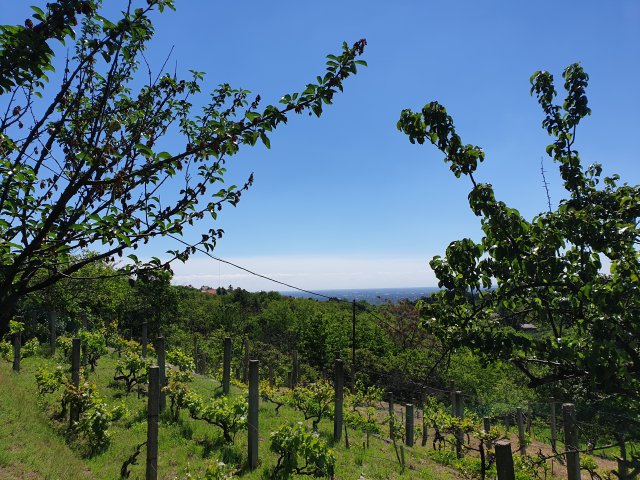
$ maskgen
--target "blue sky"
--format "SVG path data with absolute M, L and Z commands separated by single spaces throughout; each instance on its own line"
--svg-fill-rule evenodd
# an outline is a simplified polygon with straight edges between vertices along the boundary
M 559 80 L 564 67 L 579 60 L 591 77 L 588 93 L 593 114 L 577 133 L 577 147 L 586 163 L 602 162 L 605 174 L 618 173 L 629 183 L 640 183 L 635 144 L 640 128 L 640 1 L 488 1 L 220 2 L 191 0 L 177 2 L 177 12 L 168 12 L 157 18 L 157 33 L 148 58 L 157 69 L 173 45 L 171 64 L 183 72 L 193 69 L 205 71 L 210 86 L 225 82 L 259 93 L 267 102 L 274 103 L 284 94 L 299 90 L 323 71 L 325 54 L 339 52 L 343 39 L 350 43 L 364 37 L 369 42 L 364 57 L 370 65 L 347 82 L 345 90 L 321 118 L 295 117 L 271 137 L 271 150 L 260 147 L 244 151 L 229 162 L 229 182 L 239 183 L 254 171 L 256 182 L 237 207 L 223 210 L 218 225 L 226 232 L 215 253 L 264 274 L 308 289 L 422 286 L 436 285 L 427 263 L 455 238 L 480 238 L 479 220 L 470 213 L 466 201 L 469 185 L 465 179 L 454 179 L 435 147 L 411 145 L 395 126 L 402 108 L 417 108 L 434 99 L 447 106 L 464 141 L 484 147 L 487 161 L 478 170 L 479 180 L 493 183 L 498 197 L 530 217 L 547 208 L 539 167 L 543 158 L 554 204 L 563 197 L 555 168 L 543 151 L 549 140 L 539 126 L 543 116 L 534 98 L 529 95 L 529 76 L 538 69 L 550 70 Z M 184 265 L 175 265 L 176 283 L 241 286 L 250 289 L 279 288 L 203 257 L 195 257 Z M 0 24 L 25 20 L 30 2 L 1 0 Z M 161 254 L 163 244 L 148 254 Z

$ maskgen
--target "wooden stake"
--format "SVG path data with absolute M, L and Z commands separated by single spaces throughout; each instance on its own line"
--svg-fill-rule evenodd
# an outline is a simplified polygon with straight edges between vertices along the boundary
M 248 405 L 248 463 L 249 469 L 254 470 L 258 465 L 259 424 L 259 360 L 249 360 L 249 376 L 248 380 L 249 384 Z
M 228 395 L 230 391 L 231 362 L 232 349 L 231 338 L 229 337 L 225 337 L 223 343 L 223 370 L 222 387 L 224 395 Z
M 158 426 L 159 404 L 159 366 L 151 366 L 148 371 L 149 381 L 148 404 L 147 435 L 146 479 L 147 480 L 157 480 L 158 476 Z
M 334 384 L 334 441 L 337 442 L 340 440 L 343 426 L 343 401 L 344 391 L 343 393 L 344 385 L 344 368 L 342 359 L 335 359 Z

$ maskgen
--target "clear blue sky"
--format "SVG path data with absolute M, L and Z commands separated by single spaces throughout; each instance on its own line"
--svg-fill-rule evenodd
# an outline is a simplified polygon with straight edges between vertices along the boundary
M 540 127 L 542 114 L 534 98 L 529 95 L 529 76 L 538 69 L 549 70 L 560 80 L 563 67 L 579 60 L 591 77 L 588 93 L 593 114 L 578 131 L 577 146 L 585 162 L 602 162 L 606 174 L 618 173 L 629 183 L 640 183 L 636 143 L 640 132 L 640 2 L 633 0 L 611 2 L 589 1 L 432 1 L 218 2 L 191 0 L 177 2 L 178 10 L 158 17 L 156 38 L 148 58 L 156 68 L 173 45 L 172 63 L 185 73 L 190 68 L 205 71 L 211 86 L 224 82 L 260 93 L 267 102 L 276 102 L 282 94 L 298 90 L 323 71 L 325 54 L 339 52 L 343 39 L 350 43 L 363 37 L 369 42 L 364 57 L 370 65 L 347 82 L 345 90 L 321 118 L 296 117 L 271 137 L 272 150 L 260 147 L 245 151 L 229 162 L 229 180 L 238 183 L 255 171 L 256 182 L 237 207 L 222 212 L 218 226 L 226 231 L 215 254 L 275 278 L 309 289 L 420 286 L 436 285 L 427 263 L 432 256 L 443 253 L 450 241 L 466 236 L 480 238 L 479 220 L 470 213 L 466 201 L 469 185 L 465 179 L 454 179 L 435 147 L 411 145 L 395 126 L 402 108 L 417 108 L 434 99 L 447 106 L 464 141 L 484 147 L 487 161 L 479 168 L 478 178 L 493 183 L 498 196 L 530 217 L 547 207 L 540 172 L 543 157 L 554 204 L 563 196 L 557 171 L 543 151 L 549 140 Z M 176 283 L 242 286 L 249 289 L 279 288 L 199 256 L 176 268 Z M 1 0 L 0 23 L 25 20 L 30 3 Z

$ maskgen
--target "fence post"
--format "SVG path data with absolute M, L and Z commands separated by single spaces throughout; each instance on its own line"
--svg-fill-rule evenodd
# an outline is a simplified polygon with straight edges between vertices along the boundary
M 490 429 L 491 429 L 490 418 L 486 416 L 484 417 L 483 418 L 483 429 L 485 433 L 489 433 Z M 486 445 L 489 450 L 492 447 L 491 442 L 487 442 Z
M 159 403 L 159 366 L 151 366 L 148 371 L 149 379 L 148 406 L 147 433 L 147 446 L 146 469 L 146 480 L 157 480 L 158 442 L 158 425 Z
M 495 445 L 497 480 L 515 480 L 515 474 L 511 446 L 510 442 L 507 440 L 498 440 Z
M 259 360 L 249 360 L 249 376 L 248 380 L 249 384 L 248 413 L 248 457 L 249 469 L 254 470 L 258 465 L 259 422 Z
M 568 480 L 580 480 L 580 474 L 579 449 L 577 431 L 575 421 L 575 405 L 570 403 L 566 403 L 562 405 L 564 429 L 567 471 Z
M 148 336 L 148 324 L 145 320 L 142 324 L 141 340 L 142 350 L 142 358 L 146 358 L 147 354 Z
M 271 366 L 270 364 L 268 368 L 268 372 L 269 384 L 270 388 L 274 388 L 274 372 L 272 364 Z
M 20 372 L 21 364 L 21 347 L 22 339 L 21 332 L 16 332 L 13 336 L 13 365 L 12 367 L 14 372 Z
M 456 416 L 455 392 L 456 392 L 455 388 L 455 384 L 453 380 L 452 379 L 449 383 L 450 396 L 451 408 L 451 412 L 452 416 Z
M 157 359 L 159 371 L 159 412 L 163 412 L 166 407 L 166 394 L 162 390 L 166 385 L 166 363 L 165 344 L 165 340 L 163 336 L 159 336 L 157 339 L 156 349 L 157 355 Z
M 422 411 L 422 437 L 421 446 L 424 447 L 427 445 L 428 439 L 428 426 L 425 409 L 425 403 L 423 400 Z
M 230 391 L 231 360 L 232 348 L 231 341 L 231 337 L 225 337 L 223 343 L 223 373 L 222 384 L 223 394 L 228 395 Z
M 619 442 L 620 455 L 617 459 L 617 469 L 619 480 L 628 480 L 630 479 L 628 470 L 627 455 L 626 443 L 624 439 L 620 439 Z
M 249 358 L 249 342 L 248 338 L 245 338 L 243 342 L 244 350 L 244 356 L 242 370 L 242 380 L 245 385 L 248 381 Z
M 414 405 L 410 403 L 405 405 L 406 410 L 405 413 L 405 430 L 406 434 L 405 441 L 406 445 L 412 447 L 414 443 Z
M 551 407 L 550 415 L 551 423 L 550 427 L 551 429 L 551 442 L 552 452 L 557 454 L 557 436 L 556 413 L 556 404 L 555 399 L 551 399 L 550 407 Z
M 521 456 L 526 456 L 526 448 L 525 435 L 523 417 L 523 410 L 520 406 L 517 409 L 517 425 L 518 429 L 519 449 Z
M 394 433 L 394 429 L 393 420 L 390 416 L 395 415 L 393 393 L 389 391 L 388 409 L 388 413 L 390 417 L 389 426 L 389 432 L 390 438 L 393 438 Z
M 77 388 L 79 387 L 80 379 L 80 362 L 81 338 L 72 338 L 72 365 L 71 372 L 73 385 Z M 79 407 L 75 401 L 72 401 L 70 405 L 70 426 L 72 427 L 74 423 L 79 421 Z
M 343 423 L 343 400 L 344 378 L 344 367 L 342 359 L 335 359 L 335 368 L 334 389 L 335 393 L 334 400 L 334 430 L 333 437 L 335 442 L 338 442 L 341 438 Z
M 199 366 L 199 339 L 197 335 L 198 334 L 194 334 L 193 339 L 193 355 L 195 367 L 195 371 L 196 373 L 200 373 Z
M 465 418 L 464 417 L 464 410 L 462 392 L 460 391 L 454 391 L 454 406 L 455 416 L 461 419 Z M 455 433 L 456 441 L 456 446 L 455 444 L 457 458 L 463 458 L 464 456 L 463 449 L 464 435 L 461 430 Z
M 297 349 L 293 351 L 293 365 L 292 384 L 294 388 L 298 385 L 299 381 L 299 360 L 298 353 Z
M 56 339 L 57 341 L 56 332 L 57 318 L 57 314 L 55 310 L 51 309 L 48 313 L 49 331 L 49 342 L 51 355 L 55 354 L 56 348 Z

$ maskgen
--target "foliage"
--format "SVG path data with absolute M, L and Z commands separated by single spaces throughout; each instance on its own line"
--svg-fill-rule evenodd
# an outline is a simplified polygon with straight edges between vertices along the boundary
M 13 359 L 13 347 L 11 343 L 3 340 L 4 341 L 0 341 L 0 355 L 4 360 L 8 361 L 12 361 Z
M 545 150 L 558 166 L 567 196 L 555 210 L 551 208 L 528 221 L 515 209 L 496 199 L 492 185 L 477 182 L 473 174 L 484 157 L 483 149 L 473 145 L 464 145 L 444 107 L 435 102 L 425 105 L 421 112 L 403 111 L 398 126 L 414 142 L 430 141 L 445 154 L 445 159 L 456 177 L 467 176 L 471 182 L 469 207 L 480 218 L 484 235 L 479 243 L 467 238 L 452 242 L 443 257 L 436 257 L 430 262 L 443 290 L 435 294 L 432 302 L 422 304 L 422 320 L 428 331 L 444 340 L 450 349 L 466 346 L 485 361 L 508 360 L 525 374 L 531 388 L 563 381 L 570 392 L 581 391 L 586 402 L 621 396 L 627 399 L 627 406 L 638 412 L 640 353 L 638 313 L 640 309 L 640 258 L 638 251 L 640 200 L 640 187 L 620 184 L 618 175 L 602 177 L 602 165 L 584 166 L 574 146 L 579 123 L 590 113 L 586 93 L 588 76 L 578 63 L 564 69 L 563 75 L 566 97 L 561 104 L 554 103 L 557 94 L 552 74 L 540 70 L 531 77 L 531 93 L 535 95 L 544 113 L 543 127 L 554 140 Z M 535 335 L 519 331 L 519 326 L 525 322 L 535 323 L 539 331 Z M 608 262 L 610 273 L 602 271 Z
M 187 354 L 180 348 L 168 350 L 166 357 L 166 362 L 178 370 L 171 370 L 171 374 L 175 376 L 177 382 L 188 382 L 192 380 L 192 375 L 195 368 L 195 363 L 193 357 Z
M 7 332 L 11 335 L 14 335 L 19 333 L 23 333 L 25 330 L 25 326 L 24 322 L 14 320 L 10 320 L 9 323 L 9 332 Z
M 204 480 L 226 480 L 230 479 L 235 478 L 233 474 L 232 470 L 229 466 L 222 462 L 218 461 L 210 464 L 207 468 L 204 475 Z
M 91 368 L 91 371 L 95 371 L 98 359 L 107 353 L 106 334 L 104 330 L 93 332 L 83 329 L 78 332 L 78 336 L 81 340 L 84 359 L 83 363 L 89 364 Z
M 63 384 L 65 380 L 65 373 L 62 367 L 58 365 L 53 371 L 42 367 L 37 370 L 35 377 L 37 385 L 38 395 L 42 397 L 42 396 L 56 392 Z
M 21 348 L 21 358 L 25 358 L 36 355 L 39 351 L 40 343 L 35 336 L 24 343 Z
M 480 415 L 494 417 L 511 413 L 529 402 L 535 401 L 535 392 L 527 386 L 527 377 L 509 362 L 496 361 L 489 366 L 484 365 L 478 356 L 473 354 L 468 349 L 458 349 L 451 357 L 445 378 L 454 383 L 457 389 L 463 391 L 469 400 L 465 400 L 468 406 Z
M 59 418 L 65 420 L 68 406 L 74 406 L 79 414 L 79 420 L 71 425 L 67 433 L 83 446 L 85 455 L 91 456 L 103 451 L 108 447 L 110 440 L 108 430 L 112 422 L 120 420 L 127 415 L 127 410 L 123 403 L 110 408 L 99 395 L 95 385 L 85 382 L 75 386 L 63 368 L 59 366 L 52 371 L 41 367 L 35 374 L 38 394 L 41 399 L 62 389 L 60 398 L 61 408 Z
M 404 449 L 403 442 L 406 436 L 406 432 L 404 423 L 396 418 L 395 412 L 388 412 L 385 421 L 389 426 L 390 437 L 392 442 L 398 463 L 402 471 L 404 471 L 405 465 Z
M 271 478 L 289 478 L 293 474 L 320 477 L 329 477 L 333 475 L 336 460 L 334 453 L 324 442 L 319 439 L 317 434 L 307 431 L 302 423 L 294 425 L 284 425 L 270 434 L 270 450 L 279 456 Z
M 68 361 L 70 364 L 72 353 L 72 347 L 73 345 L 71 337 L 65 335 L 61 335 L 56 338 L 56 344 L 59 351 L 62 357 L 62 359 Z
M 14 356 L 13 349 L 13 344 L 7 339 L 17 334 L 23 334 L 25 330 L 25 324 L 22 322 L 11 320 L 8 334 L 5 335 L 5 339 L 0 340 L 0 357 L 8 361 L 12 361 Z M 37 354 L 39 349 L 40 344 L 37 338 L 33 337 L 26 341 L 25 342 L 24 335 L 21 339 L 22 343 L 20 351 L 20 358 L 23 359 Z
M 260 396 L 263 400 L 271 403 L 275 405 L 275 409 L 276 415 L 279 414 L 279 409 L 284 405 L 291 401 L 291 396 L 288 392 L 283 390 L 276 387 L 271 387 L 268 381 L 261 381 L 259 385 L 259 392 Z
M 40 291 L 70 277 L 81 279 L 78 273 L 84 266 L 129 253 L 123 274 L 170 268 L 171 260 L 183 261 L 198 250 L 210 251 L 224 232 L 215 226 L 185 245 L 179 238 L 196 222 L 207 217 L 214 223 L 224 205 L 236 205 L 254 180 L 251 175 L 243 186 L 222 186 L 228 158 L 243 148 L 262 143 L 269 148 L 269 134 L 293 115 L 305 112 L 319 117 L 349 76 L 356 73 L 366 43 L 363 39 L 350 46 L 345 43 L 339 55 L 328 55 L 326 72 L 299 92 L 283 95 L 279 105 L 261 106 L 261 96 L 251 97 L 248 91 L 223 84 L 212 91 L 201 112 L 194 112 L 195 99 L 201 91 L 204 74 L 193 69 L 187 80 L 159 69 L 146 82 L 140 82 L 143 53 L 154 36 L 153 13 L 175 8 L 172 0 L 134 0 L 111 20 L 102 12 L 103 2 L 92 0 L 58 0 L 36 9 L 24 25 L 4 26 L 0 30 L 0 100 L 4 114 L 0 118 L 0 248 L 0 333 L 7 332 L 9 319 L 19 299 L 28 293 Z M 158 237 L 177 238 L 177 248 L 169 250 L 166 263 L 156 258 L 144 263 L 132 251 Z M 66 46 L 67 58 L 56 56 L 47 42 L 55 38 Z M 175 135 L 172 152 L 162 150 L 164 135 Z M 50 83 L 46 73 L 55 69 L 63 73 L 58 84 Z M 86 256 L 87 247 L 100 250 Z
M 198 420 L 203 420 L 221 428 L 225 442 L 230 444 L 234 442 L 235 436 L 239 431 L 247 428 L 247 422 L 248 404 L 246 400 L 239 398 L 231 399 L 227 397 L 214 398 L 207 401 L 203 400 L 195 394 L 191 394 L 186 397 L 188 401 L 186 405 L 192 418 Z
M 110 441 L 109 428 L 113 422 L 121 419 L 127 415 L 127 410 L 124 404 L 116 405 L 113 409 L 109 409 L 108 405 L 95 393 L 90 398 L 90 404 L 84 409 L 79 422 L 75 427 L 75 432 L 79 437 L 85 441 L 88 455 L 94 455 L 105 450 L 109 445 Z
M 181 410 L 187 408 L 192 404 L 199 401 L 199 399 L 195 398 L 184 380 L 184 376 L 177 370 L 169 370 L 167 377 L 167 384 L 161 390 L 166 394 L 170 401 L 170 409 L 171 415 L 174 421 L 178 421 Z
M 381 428 L 377 420 L 377 412 L 376 405 L 382 400 L 383 394 L 383 389 L 375 387 L 366 387 L 359 379 L 354 387 L 344 398 L 345 411 L 344 414 L 344 421 L 346 425 L 366 433 L 366 446 L 369 447 L 369 436 L 372 434 L 381 434 Z
M 291 405 L 303 413 L 305 420 L 312 419 L 312 427 L 314 431 L 317 431 L 320 421 L 324 418 L 329 418 L 333 413 L 334 389 L 332 385 L 325 381 L 319 381 L 306 386 L 296 387 L 291 394 Z
M 148 359 L 144 358 L 136 352 L 132 351 L 125 351 L 122 356 L 118 361 L 115 370 L 114 381 L 124 381 L 125 386 L 127 393 L 131 392 L 134 386 L 146 383 L 147 381 L 148 369 L 151 363 Z

